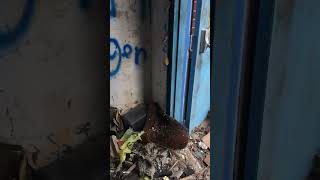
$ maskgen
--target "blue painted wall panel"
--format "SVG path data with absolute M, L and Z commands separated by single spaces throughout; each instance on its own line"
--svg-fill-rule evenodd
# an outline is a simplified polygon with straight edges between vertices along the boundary
M 231 68 L 233 61 L 233 51 L 232 47 L 234 42 L 233 37 L 234 30 L 235 16 L 236 0 L 225 0 L 223 1 L 216 2 L 214 16 L 215 16 L 214 23 L 214 33 L 213 31 L 214 39 L 213 46 L 214 48 L 213 53 L 211 81 L 212 85 L 211 93 L 212 117 L 213 126 L 212 127 L 211 140 L 214 148 L 213 152 L 211 174 L 211 179 L 222 180 L 226 180 L 226 172 L 230 172 L 226 164 L 229 154 L 226 149 L 227 145 L 226 136 L 227 135 L 229 126 L 228 121 L 230 111 L 228 108 L 228 103 L 231 87 Z
M 284 179 L 297 180 L 304 179 L 310 168 L 313 155 L 320 149 L 320 112 L 319 108 L 320 96 L 320 85 L 319 80 L 320 74 L 320 38 L 319 34 L 320 30 L 320 1 L 316 0 L 303 1 L 283 0 L 277 0 L 275 6 L 274 24 L 268 75 L 267 92 L 264 115 L 264 122 L 262 132 L 262 138 L 260 150 L 259 176 L 258 179 L 263 180 L 286 180 Z

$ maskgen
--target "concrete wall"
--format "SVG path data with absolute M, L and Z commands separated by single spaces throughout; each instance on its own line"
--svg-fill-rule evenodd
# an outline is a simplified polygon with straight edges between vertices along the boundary
M 166 54 L 165 48 L 166 44 L 165 38 L 166 36 L 168 16 L 168 1 L 134 0 L 110 0 L 110 10 L 111 14 L 110 19 L 110 91 L 110 104 L 125 111 L 140 103 L 148 102 L 152 99 L 158 102 L 165 108 L 166 92 L 166 67 L 163 62 Z
M 287 0 L 277 0 L 275 6 L 274 23 L 267 87 L 267 93 L 265 105 L 264 118 L 261 147 L 260 154 L 259 179 L 264 180 L 285 180 L 283 179 L 297 180 L 304 179 L 309 172 L 313 156 L 320 148 L 320 113 L 319 109 L 320 95 L 319 71 L 320 67 L 320 39 L 319 35 L 320 29 L 319 19 L 320 15 L 320 2 L 316 0 L 305 1 Z
M 104 86 L 106 82 L 103 66 L 103 50 L 105 28 L 104 24 L 105 20 L 102 11 L 102 6 L 99 1 L 73 0 L 40 1 L 32 0 L 21 1 L 15 0 L 0 0 L 0 142 L 24 145 L 33 155 L 33 159 L 29 162 L 34 162 L 35 166 L 41 167 L 57 159 L 77 145 L 82 143 L 90 136 L 102 132 L 105 124 L 105 91 Z
M 170 2 L 166 0 L 165 1 L 161 0 L 152 0 L 152 26 L 151 24 L 152 30 L 152 87 L 152 97 L 154 101 L 158 102 L 161 107 L 165 109 L 166 105 L 166 101 L 167 91 L 166 92 L 167 84 L 167 67 L 164 62 L 167 56 L 168 38 L 168 26 L 169 12 Z
M 149 93 L 150 97 L 151 89 L 150 83 L 151 79 L 150 66 L 151 62 L 150 23 L 150 8 L 149 1 L 141 0 L 110 0 L 110 38 L 111 36 L 110 45 L 110 104 L 124 110 L 124 111 L 140 103 L 144 102 L 145 97 Z

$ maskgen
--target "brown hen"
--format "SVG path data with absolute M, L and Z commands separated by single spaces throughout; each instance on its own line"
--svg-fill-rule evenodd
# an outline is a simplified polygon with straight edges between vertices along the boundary
M 164 112 L 157 103 L 151 103 L 148 107 L 146 125 L 145 123 L 144 130 L 145 134 L 141 137 L 144 143 L 152 142 L 161 146 L 166 147 L 172 149 L 182 149 L 186 147 L 189 139 L 187 129 L 176 121 L 176 120 L 165 114 Z

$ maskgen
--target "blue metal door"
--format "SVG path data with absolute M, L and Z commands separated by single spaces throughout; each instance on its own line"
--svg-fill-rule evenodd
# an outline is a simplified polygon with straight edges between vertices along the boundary
M 210 48 L 209 44 L 210 24 L 210 0 L 197 0 L 194 4 L 194 10 L 196 11 L 195 22 L 195 30 L 192 39 L 192 47 L 190 50 L 191 54 L 191 61 L 189 73 L 189 83 L 187 100 L 186 125 L 190 131 L 195 127 L 199 125 L 206 117 L 210 109 Z
M 192 0 L 174 0 L 172 6 L 173 16 L 171 17 L 172 25 L 172 31 L 171 38 L 172 36 L 171 45 L 171 49 L 169 49 L 170 59 L 168 79 L 168 87 L 169 104 L 167 109 L 172 117 L 173 117 L 182 124 L 186 123 L 185 122 L 185 106 L 186 102 L 187 80 L 188 51 L 190 47 L 190 32 L 191 18 L 192 4 Z

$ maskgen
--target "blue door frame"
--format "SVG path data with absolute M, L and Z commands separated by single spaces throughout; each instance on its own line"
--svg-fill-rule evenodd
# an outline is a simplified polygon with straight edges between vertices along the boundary
M 211 169 L 211 173 L 212 179 L 233 180 L 234 178 L 234 168 L 237 131 L 239 107 L 240 82 L 241 72 L 243 61 L 244 53 L 246 26 L 247 9 L 248 1 L 246 0 L 228 0 L 224 1 L 219 1 L 219 6 L 215 6 L 214 13 L 214 38 L 213 45 L 214 49 L 212 65 L 211 82 L 212 86 L 211 91 L 212 96 L 211 98 L 212 116 L 214 124 L 212 128 L 211 139 L 214 149 L 214 154 L 212 159 L 213 165 Z
M 249 109 L 248 128 L 247 139 L 245 156 L 244 171 L 244 175 L 243 179 L 248 180 L 255 180 L 259 179 L 258 174 L 259 159 L 262 130 L 263 119 L 266 91 L 269 59 L 271 43 L 273 24 L 274 12 L 274 8 L 275 0 L 260 0 L 258 21 L 257 24 L 256 44 L 255 49 L 253 53 L 254 58 L 253 59 L 252 85 Z
M 171 36 L 169 39 L 170 43 L 169 50 L 169 58 L 168 77 L 167 86 L 168 84 L 167 110 L 169 114 L 182 124 L 185 124 L 185 112 L 186 94 L 187 86 L 186 88 L 187 81 L 188 51 L 189 51 L 190 39 L 191 14 L 192 12 L 192 0 L 174 0 L 171 7 L 170 26 L 171 26 L 169 31 Z

